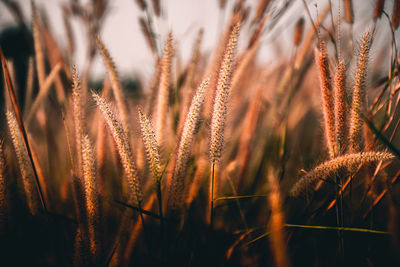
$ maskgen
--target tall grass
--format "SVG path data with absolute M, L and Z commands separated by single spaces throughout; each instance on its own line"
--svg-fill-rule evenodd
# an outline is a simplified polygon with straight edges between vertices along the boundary
M 210 37 L 211 29 L 188 20 L 185 34 L 173 26 L 168 1 L 132 1 L 140 16 L 132 20 L 145 43 L 152 67 L 139 66 L 143 76 L 117 72 L 121 63 L 112 59 L 111 41 L 102 34 L 108 15 L 112 15 L 114 2 L 105 0 L 63 2 L 61 11 L 66 39 L 53 31 L 52 22 L 42 7 L 31 0 L 31 16 L 26 16 L 22 1 L 2 1 L 0 5 L 16 19 L 32 51 L 25 58 L 22 49 L 15 58 L 10 51 L 23 45 L 22 38 L 12 47 L 1 38 L 0 54 L 4 79 L 0 131 L 0 266 L 345 266 L 349 265 L 394 266 L 400 265 L 398 229 L 399 167 L 399 112 L 398 15 L 399 1 L 377 1 L 371 6 L 361 1 L 319 1 L 315 8 L 307 1 L 218 1 L 214 7 L 219 16 L 216 39 Z M 107 73 L 95 79 L 92 75 L 98 56 Z M 73 63 L 76 55 L 83 46 L 87 55 L 82 67 Z M 84 47 L 77 38 L 76 25 L 81 25 L 86 37 Z M 133 32 L 121 24 L 120 41 Z M 28 24 L 24 17 L 32 17 Z M 263 58 L 268 49 L 268 59 Z

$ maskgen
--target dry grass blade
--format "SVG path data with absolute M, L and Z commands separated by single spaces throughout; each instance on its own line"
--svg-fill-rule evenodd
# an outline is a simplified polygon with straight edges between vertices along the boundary
M 271 210 L 271 215 L 268 229 L 270 233 L 270 238 L 271 248 L 273 253 L 276 266 L 281 267 L 285 267 L 290 266 L 286 249 L 286 245 L 284 229 L 284 218 L 283 213 L 281 209 L 281 200 L 279 186 L 278 182 L 274 173 L 270 170 L 268 177 L 268 182 L 270 190 L 269 197 L 269 203 Z
M 305 22 L 303 17 L 299 19 L 296 24 L 294 36 L 293 42 L 295 46 L 301 45 L 300 44 L 301 42 L 303 37 L 304 27 Z
M 291 195 L 296 196 L 300 194 L 308 185 L 320 179 L 324 179 L 338 171 L 343 168 L 347 168 L 351 170 L 360 164 L 365 164 L 373 162 L 388 160 L 394 157 L 392 154 L 385 152 L 364 152 L 360 153 L 346 154 L 346 155 L 334 158 L 319 165 L 309 172 L 304 175 L 293 187 L 291 190 Z
M 38 95 L 35 99 L 32 105 L 26 118 L 26 122 L 28 126 L 29 125 L 40 106 L 40 105 L 43 101 L 47 95 L 51 87 L 61 68 L 61 63 L 57 63 L 45 80 L 42 87 L 41 87 Z
M 33 161 L 32 155 L 28 141 L 27 135 L 23 123 L 21 114 L 16 98 L 13 85 L 9 74 L 5 58 L 2 50 L 0 46 L 0 55 L 3 71 L 4 76 L 6 83 L 9 95 L 10 96 L 13 108 L 18 125 L 19 130 L 22 136 L 23 143 L 26 151 L 27 151 L 28 155 L 33 171 L 34 176 L 43 210 L 47 211 L 46 203 L 45 202 L 40 184 L 37 173 L 35 165 Z

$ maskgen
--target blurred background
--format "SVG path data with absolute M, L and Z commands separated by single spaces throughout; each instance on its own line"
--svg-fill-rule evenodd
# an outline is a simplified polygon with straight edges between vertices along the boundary
M 141 31 L 140 24 L 138 18 L 155 18 L 152 23 L 159 55 L 166 40 L 168 31 L 173 29 L 174 37 L 179 48 L 179 55 L 184 65 L 189 60 L 195 38 L 200 27 L 204 28 L 202 51 L 211 52 L 217 41 L 223 27 L 229 18 L 229 13 L 234 7 L 236 1 L 226 0 L 226 9 L 220 9 L 218 0 L 191 1 L 181 0 L 161 0 L 161 17 L 152 16 L 153 9 L 149 6 L 145 11 L 141 9 L 135 0 L 108 1 L 108 8 L 102 19 L 102 26 L 99 33 L 114 59 L 118 64 L 117 68 L 123 76 L 130 76 L 134 75 L 149 79 L 154 70 L 154 58 Z M 276 59 L 288 57 L 293 54 L 292 42 L 295 25 L 299 18 L 304 17 L 306 28 L 310 27 L 310 21 L 302 0 L 278 0 L 272 2 L 269 8 L 269 21 L 276 17 L 276 23 L 268 23 L 263 35 L 258 60 L 261 64 L 268 62 L 273 64 Z M 49 21 L 49 27 L 61 47 L 65 48 L 68 44 L 63 11 L 75 0 L 37 0 L 36 3 L 40 11 L 45 13 Z M 88 53 L 86 44 L 88 36 L 87 32 L 81 20 L 76 16 L 69 19 L 75 43 L 72 60 L 77 64 L 78 70 L 83 68 Z M 9 7 L 9 3 L 17 2 L 21 8 L 23 19 L 29 28 L 31 24 L 31 9 L 29 0 L 0 0 L 0 31 L 4 32 L 7 28 L 15 26 L 17 22 Z M 355 19 L 353 37 L 357 41 L 366 27 L 373 27 L 372 22 L 375 0 L 359 0 L 354 2 Z M 313 20 L 328 2 L 332 2 L 334 15 L 337 16 L 339 0 L 306 1 Z M 99 78 L 106 72 L 100 57 L 95 57 L 91 73 L 93 78 Z M 380 44 L 380 40 L 389 34 L 389 28 L 384 26 L 389 22 L 382 19 L 377 22 L 377 27 L 383 29 L 378 31 L 375 40 L 375 45 Z M 257 0 L 248 0 L 243 2 L 249 9 L 251 14 L 256 12 Z M 385 1 L 385 8 L 390 15 L 393 1 Z M 89 5 L 89 0 L 78 1 L 82 6 Z M 241 39 L 247 38 L 248 31 L 243 30 Z M 348 24 L 342 22 L 343 32 L 347 30 Z M 0 33 L 0 43 L 4 42 L 5 35 Z M 252 23 L 248 21 L 246 27 L 250 27 Z M 379 59 L 383 61 L 387 63 L 387 59 Z M 326 20 L 327 28 L 330 21 Z M 149 5 L 153 4 L 148 0 Z

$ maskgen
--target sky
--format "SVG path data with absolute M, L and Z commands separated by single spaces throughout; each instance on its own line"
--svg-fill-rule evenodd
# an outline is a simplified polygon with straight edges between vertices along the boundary
M 200 27 L 205 28 L 202 47 L 202 51 L 210 52 L 217 41 L 223 21 L 228 19 L 227 11 L 231 10 L 235 1 L 227 0 L 228 4 L 224 14 L 218 7 L 218 0 L 160 0 L 165 16 L 155 21 L 155 30 L 161 40 L 160 44 L 164 46 L 169 30 L 173 29 L 174 39 L 178 42 L 180 55 L 184 64 L 189 59 L 195 38 Z M 137 19 L 144 14 L 137 6 L 135 0 L 111 0 L 109 9 L 100 35 L 113 58 L 121 75 L 135 75 L 148 80 L 154 72 L 154 60 L 142 34 Z M 277 48 L 289 57 L 293 51 L 291 46 L 294 27 L 299 17 L 303 16 L 306 20 L 306 27 L 311 27 L 301 0 L 297 0 L 288 11 L 281 24 L 262 44 L 258 59 L 262 62 L 275 60 L 278 52 Z M 52 30 L 61 46 L 66 46 L 65 32 L 62 19 L 61 5 L 69 0 L 36 0 L 36 5 L 40 8 L 44 8 L 48 14 Z M 79 69 L 83 69 L 86 56 L 86 37 L 85 29 L 77 19 L 73 19 L 72 23 L 77 49 L 76 56 L 72 59 Z M 364 10 L 373 10 L 374 0 L 355 1 L 355 17 L 364 17 L 369 14 Z M 0 27 L 15 22 L 7 10 L 0 1 Z M 97 55 L 92 71 L 92 77 L 100 77 L 106 72 L 101 58 Z M 22 6 L 26 21 L 30 21 L 30 0 L 17 0 Z M 308 1 L 312 17 L 316 17 L 317 10 L 314 6 L 315 2 L 322 6 L 326 1 Z M 247 4 L 253 7 L 257 6 L 258 0 L 246 0 Z M 279 46 L 274 45 L 273 40 L 279 37 Z M 284 4 L 284 0 L 276 0 L 275 3 Z M 245 44 L 239 40 L 239 46 Z M 363 28 L 367 26 L 359 24 Z M 358 38 L 357 32 L 354 37 Z M 332 1 L 335 5 L 337 1 Z

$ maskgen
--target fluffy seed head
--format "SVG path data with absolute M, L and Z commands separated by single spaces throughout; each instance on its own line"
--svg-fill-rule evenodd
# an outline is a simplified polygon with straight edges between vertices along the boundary
M 334 158 L 335 152 L 334 148 L 335 140 L 335 123 L 333 105 L 331 78 L 329 67 L 328 57 L 325 42 L 321 41 L 320 44 L 320 51 L 316 50 L 315 52 L 315 56 L 318 67 L 320 80 L 321 93 L 322 97 L 323 109 L 324 131 L 330 156 Z
M 86 207 L 88 226 L 89 239 L 90 249 L 91 255 L 95 261 L 99 251 L 97 234 L 98 236 L 99 219 L 99 203 L 97 185 L 96 176 L 96 172 L 94 156 L 92 146 L 89 138 L 86 134 L 82 139 L 82 159 L 83 167 L 82 165 L 84 183 L 86 202 Z
M 208 78 L 202 82 L 193 98 L 187 115 L 185 121 L 184 126 L 178 147 L 177 154 L 177 159 L 175 165 L 171 188 L 170 193 L 169 206 L 174 209 L 175 208 L 182 207 L 184 204 L 183 195 L 185 191 L 184 189 L 185 181 L 184 181 L 187 163 L 189 158 L 193 139 L 196 126 L 199 118 L 202 105 L 204 101 L 204 97 L 206 88 L 209 82 L 209 78 Z
M 161 66 L 161 71 L 157 98 L 156 115 L 155 119 L 156 121 L 155 125 L 156 131 L 157 141 L 160 145 L 163 141 L 166 116 L 168 105 L 169 93 L 169 89 L 171 68 L 172 46 L 172 32 L 170 32 L 162 59 Z
M 155 134 L 152 126 L 150 121 L 144 113 L 139 109 L 138 111 L 139 115 L 139 119 L 141 127 L 142 136 L 146 151 L 148 161 L 154 178 L 157 184 L 160 183 L 161 175 L 160 156 L 160 152 L 159 147 L 157 143 Z
M 364 152 L 358 153 L 348 154 L 334 158 L 319 165 L 309 172 L 304 175 L 293 187 L 291 190 L 291 195 L 296 196 L 300 194 L 306 187 L 308 185 L 322 178 L 326 179 L 327 177 L 343 168 L 354 169 L 357 165 L 380 161 L 388 160 L 394 157 L 392 154 L 385 152 Z
M 348 110 L 346 100 L 346 68 L 344 62 L 340 61 L 337 67 L 335 75 L 335 120 L 336 142 L 337 154 L 340 155 L 344 154 L 347 148 L 348 141 L 347 138 L 348 129 L 347 122 L 347 112 Z
M 350 150 L 352 153 L 361 151 L 362 143 L 362 135 L 363 137 L 362 129 L 363 121 L 359 113 L 363 113 L 365 108 L 365 83 L 366 79 L 370 45 L 371 35 L 369 30 L 364 33 L 357 61 L 357 67 L 354 84 L 353 91 L 351 111 L 350 118 L 350 134 L 349 138 L 350 142 Z
M 234 26 L 232 31 L 227 45 L 225 51 L 219 74 L 214 103 L 211 126 L 210 156 L 211 161 L 216 161 L 220 159 L 223 145 L 225 124 L 228 98 L 230 89 L 230 84 L 232 69 L 233 69 L 235 50 L 236 50 L 238 34 L 239 34 L 240 25 L 239 23 Z
M 18 124 L 16 118 L 12 112 L 8 111 L 6 116 L 13 143 L 14 149 L 16 153 L 19 167 L 21 174 L 27 201 L 28 207 L 31 213 L 35 215 L 38 211 L 38 207 L 39 201 L 36 191 L 34 180 L 33 172 L 28 155 L 23 143 L 22 137 L 20 133 Z
M 133 160 L 133 156 L 131 148 L 125 131 L 124 131 L 122 126 L 104 99 L 103 99 L 97 94 L 93 92 L 92 96 L 103 115 L 112 134 L 116 144 L 117 144 L 118 152 L 120 156 L 126 177 L 127 177 L 130 190 L 131 196 L 130 200 L 132 200 L 134 204 L 139 204 L 142 200 L 142 195 L 140 187 L 140 183 L 139 178 L 137 174 L 136 166 Z

